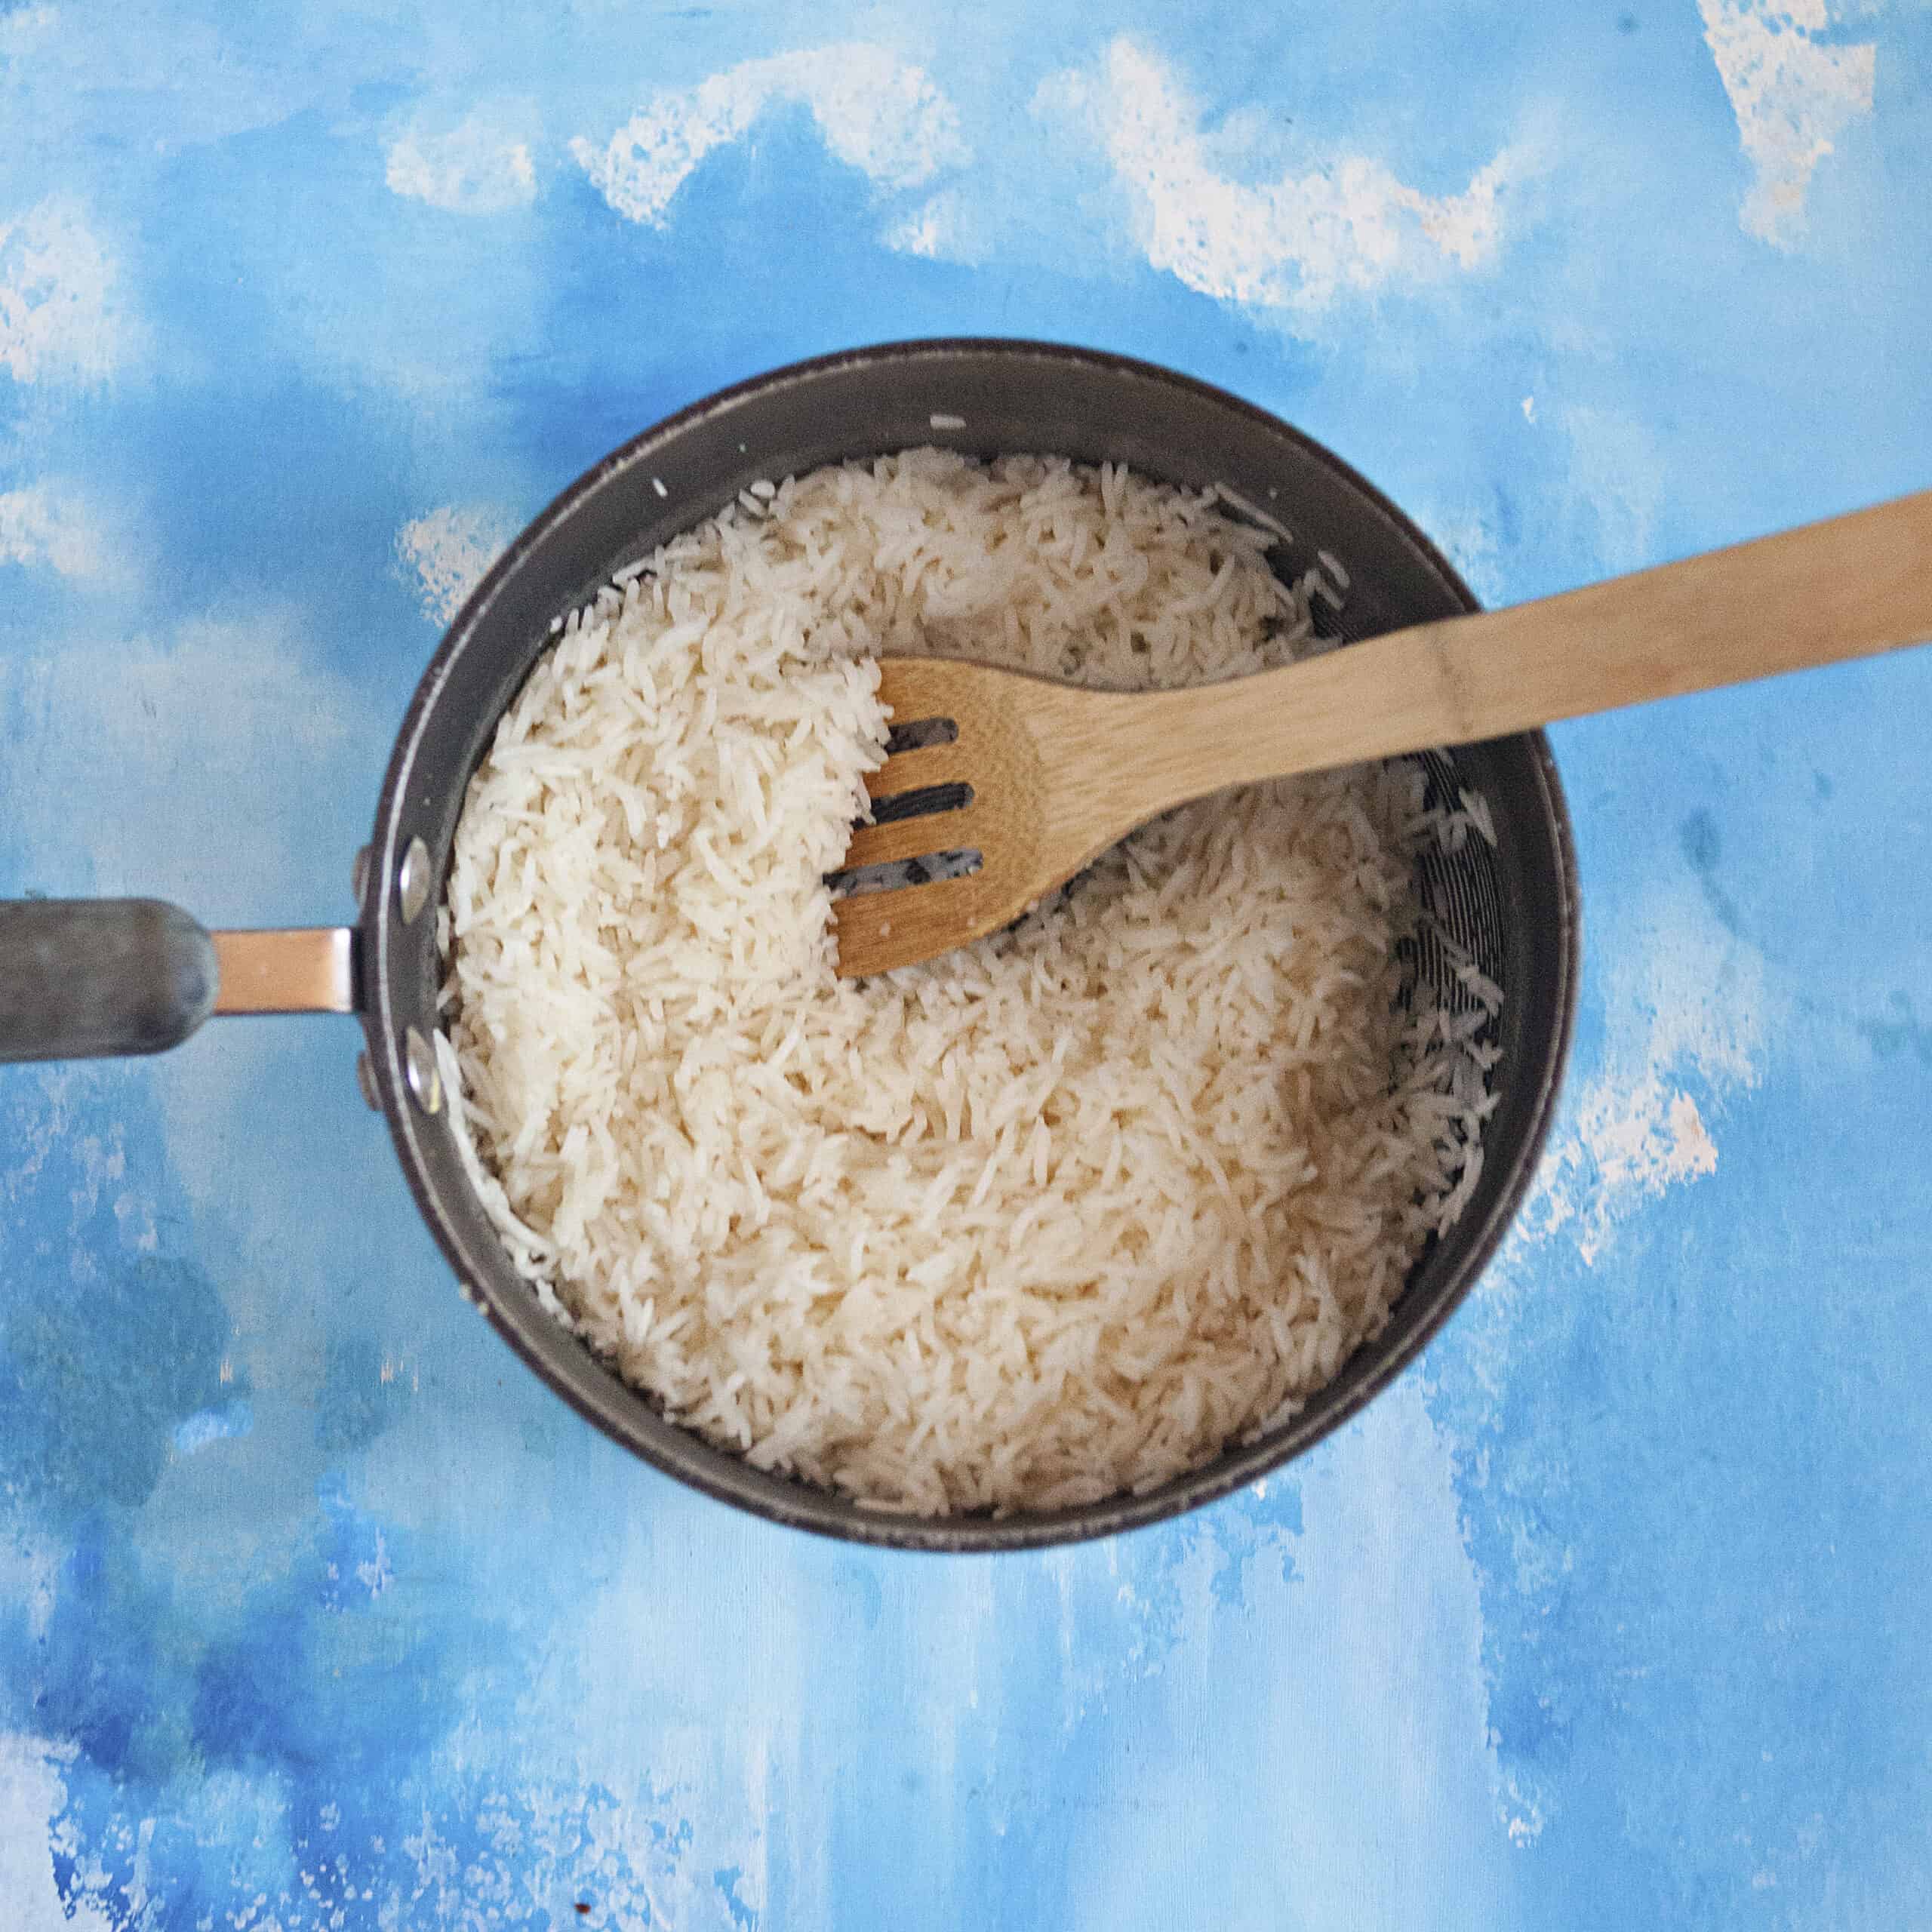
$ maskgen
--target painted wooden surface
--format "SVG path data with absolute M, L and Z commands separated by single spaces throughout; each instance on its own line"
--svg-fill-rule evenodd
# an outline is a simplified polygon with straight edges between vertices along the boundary
M 745 1521 L 632 1464 L 534 1384 L 455 1294 L 355 1087 L 349 1021 L 224 1023 L 165 1061 L 0 1072 L 0 1924 L 11 1928 L 549 1927 L 1887 1927 L 1932 1920 L 1928 1135 L 1932 1135 L 1932 652 L 1558 730 L 1578 830 L 1590 952 L 1576 1062 L 1558 1134 L 1524 1226 L 1420 1370 L 1291 1472 L 1176 1527 L 1055 1555 L 985 1562 L 869 1555 Z M 1121 349 L 1227 385 L 1330 442 L 1435 534 L 1489 601 L 1518 600 L 1932 483 L 1932 14 L 1921 0 L 1369 0 L 1334 6 L 748 6 L 30 4 L 0 13 L 0 891 L 152 891 L 218 924 L 339 918 L 390 737 L 443 621 L 499 543 L 607 448 L 718 384 L 813 351 L 915 333 L 1028 333 Z

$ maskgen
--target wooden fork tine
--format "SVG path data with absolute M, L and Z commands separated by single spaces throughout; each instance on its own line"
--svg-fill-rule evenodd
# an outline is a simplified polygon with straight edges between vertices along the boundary
M 929 957 L 936 951 L 935 934 L 947 949 L 998 928 L 1011 918 L 995 904 L 995 891 L 984 871 L 971 875 L 873 894 L 849 895 L 835 902 L 834 913 L 839 976 L 848 978 L 880 973 Z
M 867 775 L 866 783 L 868 795 L 876 800 L 937 786 L 960 782 L 968 776 L 961 746 L 943 743 L 896 753 L 877 770 Z
M 978 834 L 985 829 L 984 814 L 969 807 L 856 828 L 841 865 L 846 869 L 923 857 L 934 854 L 979 848 Z

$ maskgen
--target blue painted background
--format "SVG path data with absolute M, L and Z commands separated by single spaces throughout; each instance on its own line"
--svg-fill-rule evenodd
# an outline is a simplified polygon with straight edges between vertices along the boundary
M 1171 1528 L 1060 1554 L 988 1563 L 864 1554 L 745 1521 L 632 1464 L 528 1380 L 458 1298 L 355 1091 L 349 1023 L 223 1024 L 159 1063 L 0 1071 L 0 1918 L 10 1928 L 543 1927 L 1886 1927 L 1932 1924 L 1932 1399 L 1924 1371 L 1932 1298 L 1932 789 L 1923 749 L 1932 660 L 1925 652 L 1558 731 L 1578 830 L 1592 949 L 1572 1084 L 1537 1198 L 1506 1254 L 1415 1374 L 1291 1473 Z M 1358 0 L 1352 5 L 865 6 L 555 7 L 15 4 L 0 20 L 0 891 L 152 891 L 221 924 L 340 918 L 391 734 L 453 598 L 518 525 L 610 445 L 721 382 L 832 346 L 924 332 L 1038 334 L 1134 352 L 1229 386 L 1330 441 L 1437 533 L 1487 598 L 1514 600 L 1932 483 L 1932 13 L 1921 0 Z

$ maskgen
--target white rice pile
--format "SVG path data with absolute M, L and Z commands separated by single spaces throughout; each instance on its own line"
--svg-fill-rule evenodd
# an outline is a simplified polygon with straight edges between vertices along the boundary
M 483 1192 L 518 1266 L 554 1310 L 677 1420 L 752 1461 L 912 1512 L 1044 1508 L 1155 1485 L 1291 1411 L 1380 1327 L 1421 1247 L 1474 1186 L 1484 1081 L 1467 1044 L 1484 1015 L 1398 1011 L 1397 940 L 1414 925 L 1413 857 L 1432 827 L 1411 768 L 1368 768 L 1224 795 L 1150 826 L 1020 928 L 925 966 L 856 984 L 835 979 L 823 873 L 837 865 L 885 736 L 873 655 L 913 651 L 980 657 L 1114 686 L 1177 685 L 1247 673 L 1306 648 L 1311 584 L 1284 589 L 1263 558 L 1269 534 L 1125 472 L 1020 457 L 985 466 L 924 450 L 761 486 L 572 618 L 509 712 L 470 789 L 444 912 L 451 1032 Z

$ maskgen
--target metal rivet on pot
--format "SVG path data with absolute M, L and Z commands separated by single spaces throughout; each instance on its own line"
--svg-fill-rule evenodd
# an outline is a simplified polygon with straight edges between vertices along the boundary
M 433 1115 L 440 1110 L 442 1100 L 440 1078 L 433 1050 L 420 1032 L 412 1026 L 405 1030 L 404 1043 L 406 1078 L 411 1093 L 423 1112 Z
M 419 837 L 412 838 L 405 851 L 398 875 L 398 902 L 401 918 L 405 923 L 413 921 L 422 911 L 428 900 L 430 887 L 431 860 L 424 841 Z
M 381 1111 L 381 1101 L 376 1084 L 372 1063 L 368 1051 L 365 1050 L 358 1053 L 355 1066 L 357 1082 L 361 1097 L 371 1111 Z
M 353 901 L 357 911 L 360 912 L 365 903 L 371 857 L 370 848 L 365 845 L 358 849 L 352 862 L 351 884 Z

